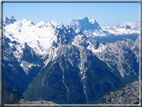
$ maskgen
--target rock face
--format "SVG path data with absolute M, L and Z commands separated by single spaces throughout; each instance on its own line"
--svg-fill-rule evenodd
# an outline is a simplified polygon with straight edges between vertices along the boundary
M 139 71 L 139 61 L 138 63 L 139 53 L 138 44 L 132 40 L 128 39 L 122 41 L 118 41 L 113 43 L 100 42 L 96 39 L 92 38 L 84 33 L 85 31 L 94 29 L 93 32 L 102 33 L 109 33 L 104 31 L 103 31 L 95 20 L 88 21 L 87 17 L 83 19 L 79 19 L 77 28 L 73 28 L 70 26 L 66 26 L 60 23 L 53 21 L 49 23 L 41 22 L 35 25 L 34 23 L 29 21 L 25 19 L 20 21 L 16 21 L 13 17 L 6 19 L 9 21 L 4 21 L 5 25 L 3 29 L 3 81 L 7 86 L 14 87 L 20 91 L 24 94 L 24 98 L 31 101 L 39 100 L 43 100 L 52 101 L 56 103 L 67 104 L 83 104 L 85 103 L 90 104 L 94 103 L 105 94 L 105 93 L 120 87 L 130 82 L 132 82 L 138 79 Z M 83 27 L 82 23 L 86 23 L 87 25 Z M 75 24 L 75 20 L 73 26 L 77 26 Z
M 71 45 L 64 45 L 60 46 L 57 52 L 58 54 L 57 53 L 58 58 L 56 60 L 52 61 L 46 66 L 42 68 L 42 69 L 37 76 L 29 86 L 27 90 L 24 94 L 24 98 L 28 100 L 38 100 L 40 99 L 45 100 L 49 100 L 52 98 L 54 103 L 65 103 L 70 104 L 75 103 L 83 103 L 81 104 L 88 103 L 92 103 L 94 102 L 104 94 L 109 91 L 124 85 L 123 78 L 121 77 L 116 76 L 106 64 L 98 59 L 92 52 L 83 48 L 83 47 L 79 49 Z
M 100 25 L 95 21 L 97 20 L 92 20 L 88 21 L 90 20 L 86 17 L 82 19 L 76 19 L 72 20 L 70 24 L 72 28 L 76 29 L 80 29 L 79 28 L 83 30 L 83 31 L 86 30 L 91 30 L 92 31 L 96 29 L 98 30 L 102 30 L 101 29 Z
M 9 25 L 10 24 L 16 22 L 16 18 L 15 20 L 14 16 L 9 16 L 11 17 L 4 17 L 3 20 L 4 24 L 3 22 L 3 26 Z
M 4 49 L 3 54 L 3 59 L 4 57 L 3 64 L 3 82 L 9 86 L 11 87 L 15 87 L 22 92 L 24 92 L 26 88 L 27 88 L 29 84 L 37 74 L 41 68 L 41 67 L 43 64 L 42 60 L 35 54 L 27 44 L 26 43 L 24 48 L 23 49 L 23 54 L 16 52 L 16 48 L 19 44 L 12 46 L 12 47 L 8 44 L 9 42 L 4 40 L 3 45 L 4 46 L 3 49 Z M 20 59 L 21 60 L 20 62 L 18 58 L 15 58 L 19 56 L 16 54 L 21 54 Z
M 134 81 L 136 82 L 130 83 L 128 84 L 123 87 L 120 88 L 110 92 L 107 94 L 101 99 L 96 103 L 101 104 L 139 104 L 139 89 L 140 91 L 139 86 L 139 81 Z
M 106 44 L 108 45 L 102 45 L 106 48 L 101 51 L 103 52 L 95 52 L 96 54 L 99 58 L 100 59 L 106 62 L 108 65 L 109 66 L 113 69 L 115 69 L 115 71 L 119 72 L 119 73 L 122 77 L 126 76 L 125 77 L 132 75 L 134 75 L 138 76 L 139 69 L 136 54 L 134 53 L 132 49 L 134 45 L 134 41 L 131 40 L 131 39 L 127 39 L 123 41 L 118 41 L 114 43 Z M 139 52 L 138 50 L 135 52 Z M 135 72 L 136 71 L 138 72 Z
M 3 93 L 2 104 L 11 104 L 18 103 L 19 100 L 23 98 L 23 94 L 16 89 L 17 88 L 12 88 L 8 86 L 7 87 L 4 83 L 3 85 Z
M 140 21 L 137 21 L 133 23 L 129 22 L 124 23 L 123 25 L 119 25 L 115 27 L 108 27 L 110 26 L 104 27 L 102 28 L 94 19 L 90 20 L 86 17 L 82 19 L 76 19 L 72 20 L 70 24 L 72 28 L 74 28 L 76 30 L 81 29 L 83 33 L 84 34 L 88 37 L 92 39 L 93 38 L 101 42 L 116 42 L 118 40 L 123 40 L 127 38 L 129 38 L 135 41 L 139 35 L 140 34 L 139 30 L 140 32 Z
M 114 70 L 115 73 L 117 73 L 123 77 L 127 77 L 131 75 L 133 75 L 138 76 L 139 68 L 139 46 L 140 42 L 139 39 L 139 35 L 135 43 L 134 41 L 130 39 L 126 39 L 122 41 L 119 41 L 112 43 L 101 42 L 101 44 L 99 41 L 92 39 L 91 39 L 87 37 L 81 32 L 81 33 L 79 32 L 80 35 L 79 35 L 74 38 L 73 45 L 78 46 L 76 47 L 81 47 L 81 46 L 85 47 L 90 50 L 101 60 L 107 63 L 107 64 L 110 68 Z

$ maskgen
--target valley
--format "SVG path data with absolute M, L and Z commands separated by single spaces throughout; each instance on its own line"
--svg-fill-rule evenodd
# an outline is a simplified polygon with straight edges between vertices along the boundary
M 10 93 L 14 93 L 12 90 L 13 88 L 22 93 L 22 97 L 21 94 L 18 99 L 23 99 L 30 101 L 50 101 L 59 104 L 93 104 L 101 98 L 107 93 L 113 90 L 121 87 L 127 84 L 135 81 L 139 79 L 139 64 L 140 54 L 139 56 L 140 48 L 140 22 L 138 21 L 131 23 L 125 23 L 116 27 L 109 27 L 103 28 L 94 20 L 90 20 L 86 17 L 81 19 L 75 19 L 71 21 L 70 25 L 64 25 L 61 23 L 52 20 L 49 24 L 42 21 L 35 25 L 34 23 L 25 19 L 18 21 L 12 16 L 3 18 L 3 64 L 3 74 L 2 72 L 3 80 L 3 84 L 6 84 L 3 88 L 4 91 L 9 91 Z M 10 88 L 5 88 L 6 87 L 12 87 Z M 10 94 L 6 94 L 7 96 Z

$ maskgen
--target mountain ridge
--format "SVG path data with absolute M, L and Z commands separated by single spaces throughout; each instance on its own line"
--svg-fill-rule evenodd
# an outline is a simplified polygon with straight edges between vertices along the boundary
M 68 25 L 64 25 L 55 21 L 52 21 L 49 23 L 40 22 L 36 25 L 32 22 L 25 19 L 24 20 L 12 22 L 3 27 L 3 78 L 3 82 L 8 86 L 16 88 L 23 93 L 25 98 L 29 100 L 47 100 L 51 100 L 56 103 L 86 103 L 93 103 L 103 96 L 103 94 L 137 79 L 139 74 L 139 67 L 138 63 L 139 53 L 139 38 L 135 41 L 128 39 L 110 43 L 105 42 L 101 42 L 92 37 L 85 34 L 81 28 L 75 29 Z M 87 17 L 83 19 L 79 19 L 95 25 L 97 23 L 94 19 L 89 22 Z M 99 31 L 95 29 L 94 32 L 98 32 L 109 33 L 102 30 Z M 37 90 L 39 94 L 31 94 L 36 92 Z M 55 91 L 51 90 L 55 88 Z M 121 35 L 122 37 L 125 35 Z M 96 92 L 99 91 L 99 93 Z

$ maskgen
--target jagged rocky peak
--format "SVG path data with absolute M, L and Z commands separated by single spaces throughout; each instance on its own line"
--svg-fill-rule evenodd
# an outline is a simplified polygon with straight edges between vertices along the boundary
M 21 20 L 21 23 L 29 26 L 35 25 L 33 22 L 26 19 L 22 19 L 24 20 Z
M 52 20 L 50 23 L 50 24 L 53 28 L 62 29 L 64 25 L 62 23 L 55 21 Z
M 101 30 L 101 28 L 99 24 L 98 24 L 96 20 L 93 19 L 89 21 L 88 17 L 86 17 L 82 19 L 73 19 L 70 24 L 72 28 L 73 27 L 75 29 L 81 28 L 84 32 L 84 30 L 88 30 L 92 31 L 98 29 L 96 30 Z
M 122 41 L 118 41 L 114 43 L 107 43 L 106 48 L 105 46 L 104 51 L 102 51 L 95 53 L 101 60 L 106 62 L 111 68 L 115 69 L 114 73 L 115 72 L 119 71 L 118 73 L 123 77 L 131 76 L 134 75 L 134 76 L 138 75 L 138 63 L 136 58 L 134 54 L 131 49 L 133 48 L 135 42 L 133 40 L 129 39 L 126 39 Z
M 15 16 L 10 16 L 8 17 L 4 17 L 3 20 L 5 21 L 8 20 L 15 21 L 17 20 L 13 17 Z
M 137 62 L 139 62 L 139 57 L 140 57 L 139 53 L 140 49 L 140 35 L 139 35 L 136 40 L 132 48 L 132 50 L 135 54 L 137 58 Z
M 92 24 L 96 23 L 96 20 L 95 19 L 91 19 L 89 22 Z
M 125 25 L 124 28 L 127 29 L 131 29 L 131 27 L 127 25 Z
M 16 87 L 19 91 L 23 92 L 25 97 L 30 100 L 38 100 L 41 98 L 45 100 L 51 100 L 51 96 L 55 102 L 60 103 L 93 103 L 107 92 L 119 87 L 125 84 L 125 77 L 129 76 L 128 81 L 132 81 L 136 78 L 131 78 L 130 76 L 134 77 L 137 76 L 139 67 L 137 62 L 135 56 L 134 52 L 138 50 L 135 49 L 133 53 L 131 50 L 135 42 L 129 39 L 112 43 L 107 43 L 100 42 L 92 36 L 89 37 L 89 35 L 94 34 L 97 36 L 108 32 L 103 31 L 96 21 L 97 20 L 90 20 L 86 17 L 82 19 L 77 19 L 73 21 L 71 25 L 64 25 L 55 21 L 53 21 L 46 23 L 42 21 L 35 25 L 32 24 L 32 22 L 25 19 L 23 20 L 17 21 L 14 23 L 4 27 L 3 33 L 4 37 L 4 46 L 3 51 L 4 59 L 3 70 L 5 71 L 3 74 L 3 80 L 5 84 L 8 83 L 12 87 Z M 56 99 L 53 98 L 55 95 L 59 97 Z M 31 90 L 35 90 L 36 93 L 31 92 Z M 89 31 L 87 33 L 83 33 L 87 30 Z M 44 99 L 45 96 L 50 99 Z M 10 17 L 9 20 L 11 20 L 14 18 Z M 58 91 L 57 87 L 61 87 Z M 68 100 L 69 98 L 69 102 L 63 102 Z M 59 94 L 58 92 L 62 90 Z M 140 54 L 136 54 L 137 56 Z M 134 45 L 137 46 L 137 44 Z
M 133 48 L 138 48 L 139 50 L 140 40 L 140 35 L 139 35 L 136 40 Z
M 8 17 L 4 17 L 3 20 L 3 25 L 4 27 L 7 23 L 7 25 L 12 23 L 16 22 L 16 18 L 15 20 L 14 16 L 10 16 Z
M 27 26 L 28 24 L 28 27 L 36 24 L 33 23 L 33 22 L 26 19 L 25 19 L 18 21 L 13 17 L 15 16 L 11 16 L 7 17 L 4 17 L 3 20 L 3 26 L 5 27 L 7 25 L 15 24 L 16 27 L 17 25 L 20 26 L 18 25 L 23 26 L 21 25 Z
M 134 43 L 134 41 L 128 38 L 126 39 L 125 39 L 122 41 L 119 40 L 115 42 L 116 44 L 122 47 L 128 47 L 126 48 L 131 49 L 133 47 Z
M 88 17 L 83 17 L 85 18 L 81 19 L 87 22 L 89 21 Z
M 80 23 L 78 22 L 84 22 L 88 23 L 89 21 L 88 17 L 83 17 L 85 18 L 73 19 L 72 22 Z

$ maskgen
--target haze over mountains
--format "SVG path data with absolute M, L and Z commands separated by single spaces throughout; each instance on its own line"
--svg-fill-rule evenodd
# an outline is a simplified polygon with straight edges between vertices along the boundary
M 101 28 L 98 23 L 94 19 L 89 21 L 87 17 L 82 19 L 78 19 L 72 20 L 70 25 L 64 25 L 61 23 L 52 20 L 49 24 L 42 21 L 35 25 L 34 23 L 25 19 L 18 21 L 12 16 L 10 17 L 5 17 L 3 20 L 3 83 L 7 86 L 14 87 L 19 91 L 23 93 L 24 98 L 31 101 L 42 100 L 51 101 L 56 103 L 65 104 L 77 104 L 94 103 L 106 93 L 112 90 L 120 87 L 130 82 L 137 80 L 139 75 L 139 44 L 140 42 L 139 38 L 140 22 L 128 23 L 111 28 L 109 27 L 105 28 Z
M 133 40 L 136 40 L 137 37 L 140 33 L 140 21 L 135 21 L 134 23 L 128 22 L 127 22 L 122 25 L 118 25 L 114 27 L 109 27 L 109 26 L 101 28 L 101 27 L 97 22 L 95 19 L 90 20 L 86 17 L 82 19 L 78 19 L 72 20 L 70 25 L 75 29 L 76 29 L 80 28 L 87 37 L 92 38 L 93 38 L 100 41 L 101 43 L 102 41 L 109 42 L 116 42 L 118 40 L 123 40 L 127 38 L 129 38 Z

